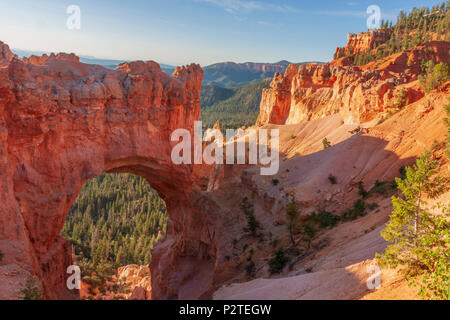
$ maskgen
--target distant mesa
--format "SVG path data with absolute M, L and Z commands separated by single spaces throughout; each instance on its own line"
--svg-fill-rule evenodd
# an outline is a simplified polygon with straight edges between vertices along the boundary
M 229 88 L 245 85 L 250 83 L 263 81 L 267 78 L 271 78 L 278 72 L 284 73 L 287 67 L 291 64 L 303 65 L 304 64 L 317 63 L 321 64 L 321 62 L 308 62 L 292 63 L 284 60 L 274 63 L 259 63 L 247 62 L 243 63 L 227 62 L 213 64 L 203 68 L 205 77 L 203 84 L 211 84 L 222 87 Z

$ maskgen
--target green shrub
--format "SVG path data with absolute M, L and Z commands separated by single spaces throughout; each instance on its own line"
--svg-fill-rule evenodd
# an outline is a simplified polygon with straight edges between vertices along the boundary
M 340 217 L 329 212 L 323 211 L 319 213 L 319 219 L 320 227 L 323 228 L 332 227 L 336 226 L 340 219 Z
M 245 268 L 246 272 L 248 276 L 253 277 L 255 276 L 256 267 L 254 262 L 252 260 Z
M 328 176 L 328 180 L 329 180 L 331 184 L 337 184 L 337 178 L 331 174 Z
M 407 167 L 403 166 L 399 168 L 399 179 L 404 180 L 406 177 L 406 168 Z M 397 181 L 395 178 L 391 183 L 391 188 L 395 190 L 398 186 Z
M 395 105 L 395 106 L 400 108 L 408 105 L 409 104 L 408 91 L 404 88 L 402 88 L 397 97 L 397 101 Z
M 370 190 L 369 194 L 373 194 L 375 193 L 386 196 L 388 193 L 390 186 L 387 182 L 381 182 L 378 180 L 376 180 L 374 185 L 372 189 Z
M 296 202 L 295 197 L 292 197 L 291 201 L 290 202 L 286 208 L 286 215 L 288 222 L 288 229 L 292 245 L 294 246 L 296 245 L 295 241 L 294 236 L 297 231 L 298 223 L 298 218 L 300 214 L 300 210 Z
M 365 190 L 363 181 L 359 181 L 358 184 L 358 194 L 363 198 L 365 198 L 370 194 Z
M 355 134 L 362 132 L 362 130 L 361 126 L 359 126 L 353 130 L 349 131 L 349 133 L 354 135 Z
M 256 218 L 254 214 L 253 204 L 249 203 L 249 201 L 247 197 L 245 197 L 242 202 L 241 207 L 246 217 L 247 221 L 247 225 L 244 229 L 245 232 L 249 232 L 250 233 L 254 236 L 256 236 L 256 231 L 261 228 L 259 221 Z
M 37 285 L 37 281 L 32 277 L 29 277 L 26 281 L 26 283 L 25 288 L 21 290 L 22 298 L 24 300 L 41 300 L 42 296 L 40 290 Z
M 364 216 L 365 214 L 365 204 L 364 200 L 360 199 L 358 199 L 354 204 L 353 211 L 355 212 L 356 216 Z
M 395 104 L 396 107 L 401 108 L 408 105 L 409 103 L 408 92 L 409 91 L 404 88 L 401 89 L 397 97 L 397 101 Z
M 270 273 L 273 274 L 277 273 L 281 273 L 288 261 L 288 260 L 282 247 L 275 252 L 275 256 L 269 261 Z
M 392 181 L 391 181 L 390 185 L 391 189 L 395 190 L 398 186 L 395 179 Z
M 406 166 L 403 166 L 399 168 L 400 179 L 404 180 L 406 177 Z
M 366 206 L 365 201 L 361 199 L 359 199 L 354 203 L 353 208 L 352 208 L 344 212 L 342 216 L 342 220 L 345 221 L 356 220 L 359 216 L 363 216 L 367 213 L 365 212 Z
M 426 76 L 420 75 L 419 80 L 422 86 L 424 91 L 427 93 L 433 90 L 444 83 L 449 79 L 450 70 L 450 66 L 447 64 L 442 62 L 436 65 L 431 70 L 432 61 L 426 66 L 427 72 Z
M 327 149 L 327 148 L 331 147 L 331 141 L 330 143 L 326 137 L 325 137 L 322 142 L 323 144 L 323 149 Z
M 278 185 L 280 181 L 277 179 L 273 179 L 272 182 L 273 186 L 277 186 Z
M 304 224 L 303 223 L 302 228 L 303 234 L 302 241 L 305 242 L 309 250 L 312 241 L 316 235 L 318 230 L 315 227 L 314 223 L 310 222 L 308 222 Z
M 83 277 L 83 281 L 91 286 L 91 287 L 96 288 L 101 287 L 104 283 L 104 282 L 101 277 L 100 278 L 97 274 L 93 274 L 93 275 Z

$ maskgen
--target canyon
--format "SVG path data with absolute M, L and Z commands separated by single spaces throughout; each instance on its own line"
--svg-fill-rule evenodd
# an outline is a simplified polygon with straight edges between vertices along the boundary
M 85 182 L 105 172 L 131 173 L 144 177 L 165 201 L 170 218 L 167 236 L 153 249 L 151 266 L 151 299 L 303 299 L 360 299 L 368 296 L 366 267 L 371 264 L 375 253 L 382 252 L 387 245 L 379 234 L 392 210 L 390 199 L 377 196 L 378 209 L 355 221 L 340 224 L 336 229 L 323 231 L 312 243 L 314 250 L 293 261 L 281 277 L 269 279 L 268 259 L 277 247 L 288 245 L 285 210 L 291 196 L 295 196 L 304 216 L 320 209 L 342 214 L 358 198 L 357 183 L 362 180 L 369 189 L 378 181 L 390 181 L 397 176 L 400 167 L 409 164 L 436 140 L 442 141 L 446 133 L 444 106 L 450 94 L 450 81 L 428 94 L 424 93 L 418 81 L 421 59 L 448 63 L 450 44 L 444 41 L 434 41 L 360 67 L 348 66 L 341 58 L 326 64 L 290 65 L 284 73 L 276 73 L 269 89 L 264 89 L 256 128 L 280 129 L 280 170 L 276 176 L 261 176 L 259 168 L 250 166 L 173 165 L 170 156 L 174 142 L 169 138 L 174 130 L 185 127 L 193 135 L 194 123 L 200 116 L 200 94 L 203 72 L 198 65 L 177 68 L 172 77 L 163 73 L 158 63 L 141 61 L 120 64 L 115 70 L 84 64 L 74 54 L 55 54 L 19 60 L 4 43 L 0 43 L 0 229 L 0 251 L 4 255 L 0 263 L 0 299 L 16 299 L 29 276 L 37 278 L 45 299 L 76 299 L 80 293 L 66 290 L 66 267 L 72 264 L 70 246 L 59 234 L 69 209 Z M 257 240 L 243 232 L 246 220 L 240 205 L 244 196 L 251 200 L 262 229 Z M 374 46 L 362 36 L 350 36 L 346 51 L 365 50 Z M 254 279 L 250 279 L 245 269 L 248 258 L 256 264 Z M 448 161 L 440 148 L 434 154 L 445 170 Z M 396 274 L 386 272 L 383 279 L 390 285 L 396 281 Z M 408 104 L 398 103 L 402 90 L 407 92 Z M 324 150 L 322 143 L 325 136 L 333 146 Z M 330 173 L 336 177 L 337 184 L 328 183 Z

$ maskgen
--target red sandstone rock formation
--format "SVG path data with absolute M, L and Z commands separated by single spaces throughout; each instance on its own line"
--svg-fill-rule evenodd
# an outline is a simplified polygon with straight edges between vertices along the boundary
M 8 45 L 0 41 L 0 67 L 3 65 L 7 65 L 15 56 L 10 50 Z
M 284 75 L 280 73 L 276 73 L 270 85 L 272 89 L 263 89 L 263 94 L 261 104 L 261 106 L 269 105 L 274 107 L 268 112 L 261 112 L 257 121 L 258 124 L 268 123 L 279 124 L 284 124 L 289 113 L 290 105 L 291 86 L 293 78 L 297 72 L 297 65 L 290 65 L 287 69 Z
M 181 276 L 198 270 L 196 262 L 211 259 L 201 266 L 210 270 L 214 264 L 215 245 L 204 230 L 210 218 L 195 205 L 200 190 L 208 185 L 205 179 L 198 178 L 191 167 L 173 165 L 170 156 L 174 142 L 169 141 L 171 133 L 180 127 L 193 131 L 193 123 L 200 116 L 200 89 L 203 70 L 197 65 L 176 68 L 173 77 L 164 74 L 156 62 L 141 62 L 124 63 L 115 70 L 109 70 L 100 66 L 82 64 L 76 56 L 61 54 L 18 60 L 3 43 L 1 47 L 0 90 L 0 250 L 4 255 L 0 265 L 0 298 L 17 298 L 29 275 L 38 279 L 45 298 L 73 298 L 76 293 L 66 290 L 66 267 L 72 264 L 69 245 L 59 235 L 67 213 L 84 183 L 104 172 L 127 172 L 140 175 L 147 179 L 165 200 L 171 217 L 168 235 L 162 249 L 155 249 L 152 269 L 155 298 L 177 298 L 178 289 L 187 277 Z M 186 292 L 186 296 L 197 297 L 210 289 L 209 285 Z M 179 257 L 191 257 L 193 262 L 180 271 L 178 261 Z
M 112 278 L 103 284 L 103 288 L 93 287 L 89 284 L 82 281 L 80 291 L 80 298 L 83 299 L 108 300 L 151 300 L 152 296 L 152 284 L 150 270 L 149 266 L 129 265 L 118 268 L 117 273 L 111 277 Z
M 55 60 L 62 60 L 78 62 L 80 61 L 79 57 L 72 53 L 73 54 L 60 53 L 56 54 L 52 53 L 49 55 L 45 54 L 41 56 L 37 56 L 33 55 L 28 58 L 26 57 L 25 57 L 21 60 L 25 63 L 29 63 L 35 65 L 46 65 L 50 63 Z
M 371 52 L 372 50 L 380 44 L 385 43 L 390 38 L 391 32 L 390 30 L 377 30 L 375 31 L 364 32 L 357 34 L 348 34 L 348 44 L 344 47 L 338 47 L 335 53 L 335 57 L 352 55 Z
M 152 290 L 151 283 L 150 268 L 147 266 L 128 265 L 118 269 L 118 274 L 117 278 L 122 281 L 126 283 L 127 287 L 131 289 L 128 299 L 133 300 L 151 300 L 152 294 L 151 296 Z
M 313 64 L 300 66 L 296 72 L 296 66 L 290 66 L 285 75 L 276 74 L 271 84 L 271 89 L 264 90 L 257 125 L 270 124 L 292 124 L 340 113 L 347 124 L 357 124 L 373 120 L 398 107 L 401 91 L 406 89 L 409 104 L 419 100 L 424 94 L 417 80 L 420 73 L 420 61 L 433 59 L 435 63 L 449 62 L 449 55 L 450 43 L 436 41 L 386 58 L 361 67 L 344 66 L 339 62 L 334 61 L 325 65 L 317 65 Z

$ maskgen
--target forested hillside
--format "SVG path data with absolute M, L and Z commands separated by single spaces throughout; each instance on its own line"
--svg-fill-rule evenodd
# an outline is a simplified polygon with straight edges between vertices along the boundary
M 166 231 L 168 218 L 165 203 L 143 178 L 128 174 L 104 174 L 98 178 L 88 181 L 83 188 L 69 213 L 62 231 L 62 236 L 69 240 L 73 245 L 76 263 L 82 267 L 83 277 L 91 276 L 92 271 L 96 271 L 100 278 L 118 267 L 130 264 L 148 265 L 151 259 L 151 250 L 159 238 L 163 237 Z
M 401 11 L 395 24 L 389 21 L 382 21 L 381 25 L 379 29 L 389 34 L 388 40 L 377 47 L 371 52 L 348 56 L 353 60 L 355 65 L 364 65 L 368 63 L 391 55 L 403 51 L 408 50 L 418 45 L 435 40 L 450 41 L 450 0 L 447 3 L 443 2 L 439 5 L 436 5 L 431 8 L 413 8 L 409 14 Z M 342 50 L 335 58 L 341 58 L 345 56 Z
M 222 129 L 232 128 L 234 129 L 244 126 L 250 126 L 255 124 L 259 112 L 259 108 L 262 95 L 262 89 L 269 88 L 270 82 L 270 78 L 261 82 L 253 83 L 230 89 L 226 89 L 211 85 L 203 85 L 201 96 L 202 114 L 201 118 L 204 127 L 211 128 L 219 119 Z
M 235 94 L 235 90 L 228 88 L 224 88 L 214 85 L 207 84 L 203 84 L 201 91 L 201 104 L 202 112 L 208 108 L 220 102 L 230 98 Z
M 204 72 L 204 78 L 203 83 L 205 84 L 218 86 L 224 88 L 232 88 L 246 85 L 246 84 L 258 82 L 262 81 L 267 78 L 272 78 L 276 72 L 284 72 L 286 68 L 291 62 L 281 61 L 276 63 L 239 63 L 227 62 L 210 65 L 203 68 Z

